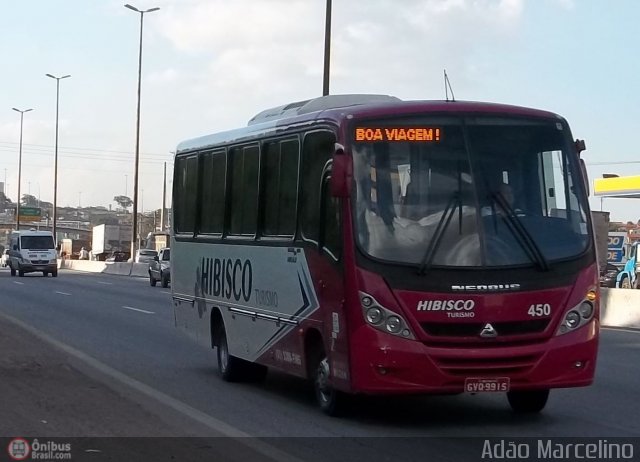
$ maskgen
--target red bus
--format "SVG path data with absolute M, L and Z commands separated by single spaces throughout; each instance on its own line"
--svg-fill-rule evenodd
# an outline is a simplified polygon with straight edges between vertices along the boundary
M 593 382 L 599 334 L 599 283 L 585 169 L 579 155 L 585 143 L 573 140 L 568 123 L 557 114 L 528 108 L 479 102 L 403 101 L 393 97 L 370 95 L 332 95 L 262 111 L 244 128 L 193 139 L 179 144 L 175 158 L 172 234 L 172 294 L 177 326 L 208 348 L 216 348 L 219 373 L 227 381 L 263 379 L 269 367 L 312 380 L 320 407 L 328 414 L 338 413 L 349 394 L 396 394 L 504 392 L 516 412 L 537 412 L 544 408 L 551 388 L 587 386 Z

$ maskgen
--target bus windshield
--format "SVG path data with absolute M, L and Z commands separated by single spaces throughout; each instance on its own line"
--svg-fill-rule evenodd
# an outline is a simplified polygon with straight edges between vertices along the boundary
M 358 245 L 363 252 L 376 259 L 428 268 L 432 266 L 461 267 L 538 266 L 545 270 L 551 262 L 573 258 L 584 252 L 589 244 L 589 231 L 584 184 L 568 127 L 561 119 L 537 119 L 487 116 L 443 117 L 399 118 L 354 123 L 352 146 L 357 196 L 355 214 Z

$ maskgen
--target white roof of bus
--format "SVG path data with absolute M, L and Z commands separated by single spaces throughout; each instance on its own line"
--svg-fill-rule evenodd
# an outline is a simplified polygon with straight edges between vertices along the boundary
M 204 149 L 222 143 L 229 143 L 241 139 L 246 139 L 258 134 L 263 135 L 271 130 L 275 131 L 277 122 L 283 119 L 316 112 L 320 113 L 325 110 L 359 105 L 370 103 L 396 102 L 401 100 L 393 96 L 369 94 L 348 94 L 344 95 L 329 95 L 284 105 L 262 111 L 253 117 L 249 122 L 247 127 L 237 129 L 204 136 L 185 141 L 179 144 L 176 153 L 180 153 L 198 149 Z

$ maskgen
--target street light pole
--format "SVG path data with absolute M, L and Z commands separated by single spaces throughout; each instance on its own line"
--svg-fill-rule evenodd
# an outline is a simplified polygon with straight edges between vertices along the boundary
M 46 76 L 56 80 L 56 111 L 55 134 L 55 143 L 54 166 L 54 191 L 52 217 L 52 232 L 55 244 L 57 244 L 56 230 L 57 218 L 57 187 L 58 165 L 58 149 L 59 105 L 59 88 L 60 80 L 70 77 L 70 75 L 65 75 L 60 77 L 56 77 L 51 74 L 46 74 Z
M 332 4 L 332 0 L 326 0 L 326 8 L 325 31 L 324 56 L 323 90 L 323 96 L 329 95 L 329 87 L 330 65 L 330 54 L 331 32 L 331 22 Z
M 21 192 L 20 188 L 21 182 L 21 164 L 22 156 L 23 134 L 23 123 L 24 113 L 34 110 L 33 109 L 21 110 L 14 107 L 13 110 L 20 113 L 20 129 L 19 152 L 19 157 L 18 180 L 18 195 L 17 199 L 16 212 L 16 230 L 19 230 L 20 226 L 20 196 Z
M 160 231 L 163 232 L 165 231 L 165 224 L 166 202 L 166 169 L 167 165 L 165 161 L 164 163 L 163 184 L 162 201 L 161 222 Z
M 135 254 L 138 242 L 137 236 L 138 232 L 137 214 L 139 177 L 139 158 L 140 130 L 141 87 L 142 57 L 143 24 L 144 14 L 156 11 L 161 9 L 157 7 L 144 10 L 140 10 L 129 4 L 124 4 L 125 7 L 140 14 L 139 52 L 138 69 L 137 104 L 136 129 L 135 159 L 134 168 L 133 200 L 132 223 L 131 257 L 135 259 Z

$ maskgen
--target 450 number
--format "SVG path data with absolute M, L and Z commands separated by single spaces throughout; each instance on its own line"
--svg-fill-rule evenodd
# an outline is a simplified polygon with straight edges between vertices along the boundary
M 532 304 L 528 310 L 528 314 L 533 317 L 535 317 L 550 316 L 551 312 L 551 308 L 550 304 Z

